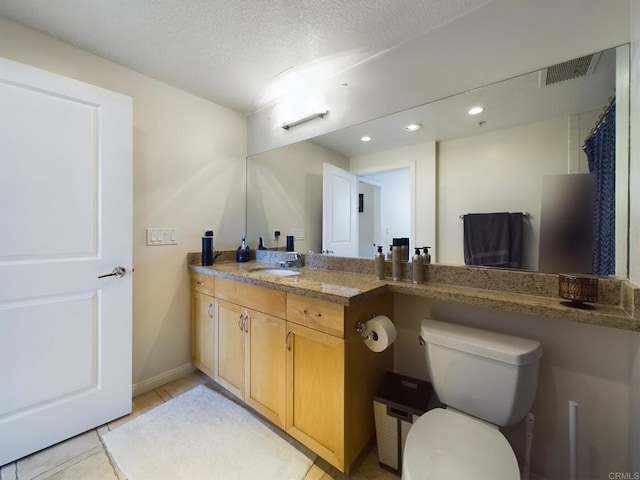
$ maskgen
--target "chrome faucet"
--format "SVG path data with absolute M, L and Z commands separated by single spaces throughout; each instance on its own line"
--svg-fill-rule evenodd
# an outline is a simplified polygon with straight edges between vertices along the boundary
M 291 252 L 287 254 L 287 259 L 283 261 L 279 261 L 275 263 L 276 268 L 299 268 L 301 261 L 301 255 L 297 252 Z

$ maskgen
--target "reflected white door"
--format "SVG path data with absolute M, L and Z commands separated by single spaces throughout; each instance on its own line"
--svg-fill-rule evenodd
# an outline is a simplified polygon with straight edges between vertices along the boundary
M 322 249 L 339 256 L 358 257 L 357 198 L 358 194 L 357 185 L 357 177 L 349 172 L 330 164 L 323 163 L 323 218 Z
M 0 277 L 0 466 L 16 459 L 131 412 L 132 312 L 132 105 L 129 97 L 0 58 Z M 124 277 L 97 278 L 118 266 L 126 268 Z

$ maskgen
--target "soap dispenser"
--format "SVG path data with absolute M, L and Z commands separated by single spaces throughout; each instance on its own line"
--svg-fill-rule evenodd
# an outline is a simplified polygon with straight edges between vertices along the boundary
M 250 259 L 250 250 L 246 242 L 246 236 L 242 236 L 242 239 L 240 247 L 238 247 L 236 256 L 237 262 L 248 262 Z
M 376 279 L 381 280 L 385 278 L 385 256 L 383 251 L 382 246 L 377 246 L 377 252 L 374 258 L 374 267 Z
M 429 248 L 431 248 L 432 247 L 425 246 L 424 248 L 423 246 L 423 251 L 421 255 L 422 259 L 422 263 L 425 265 L 427 265 L 431 263 L 431 257 L 429 253 Z
M 420 248 L 416 248 L 415 253 L 412 258 L 412 280 L 414 284 L 422 283 L 423 279 L 423 267 L 424 267 L 420 251 Z

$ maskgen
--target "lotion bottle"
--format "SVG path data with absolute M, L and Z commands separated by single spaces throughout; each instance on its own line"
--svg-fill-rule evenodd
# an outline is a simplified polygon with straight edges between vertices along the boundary
M 402 279 L 402 247 L 399 245 L 394 245 L 392 248 L 392 278 L 394 281 L 398 281 Z
M 382 249 L 382 246 L 378 246 L 377 251 L 374 258 L 374 268 L 376 279 L 381 280 L 385 278 L 385 256 Z
M 421 255 L 423 264 L 426 265 L 430 264 L 431 262 L 431 257 L 428 249 L 432 247 L 425 246 L 424 248 L 423 246 L 423 251 Z
M 412 258 L 412 280 L 414 284 L 418 284 L 422 283 L 423 279 L 423 263 L 421 255 L 419 248 L 415 248 L 415 253 Z

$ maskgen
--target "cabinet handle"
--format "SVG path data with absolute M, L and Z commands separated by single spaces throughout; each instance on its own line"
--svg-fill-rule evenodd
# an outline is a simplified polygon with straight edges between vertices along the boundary
M 291 351 L 291 347 L 289 343 L 289 338 L 292 332 L 290 331 L 288 331 L 285 341 L 286 347 L 288 351 Z
M 244 330 L 243 325 L 241 323 L 243 319 L 243 314 L 240 314 L 237 321 L 238 327 L 241 329 L 239 330 Z
M 197 284 L 201 286 L 205 286 L 205 282 L 199 281 L 197 281 Z
M 248 329 L 249 317 L 250 319 L 249 315 L 245 315 L 244 322 L 243 321 L 244 329 L 245 333 L 248 333 L 249 330 Z
M 210 303 L 207 308 L 208 317 L 213 318 L 212 307 L 213 307 L 213 303 Z
M 304 309 L 303 312 L 305 315 L 310 316 L 320 317 L 323 315 L 320 313 L 312 313 Z

